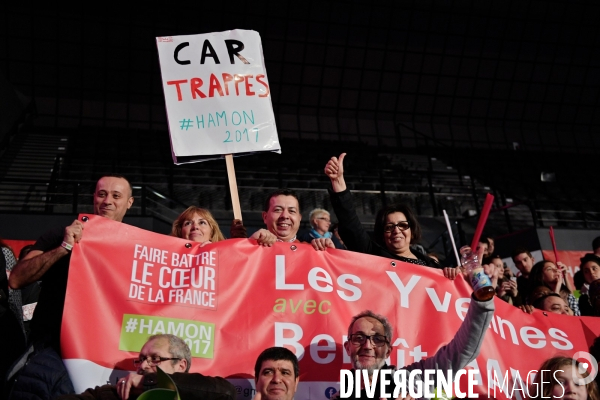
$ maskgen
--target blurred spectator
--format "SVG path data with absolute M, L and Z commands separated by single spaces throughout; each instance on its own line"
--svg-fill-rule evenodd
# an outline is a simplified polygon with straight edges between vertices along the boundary
M 536 286 L 546 286 L 559 295 L 565 300 L 576 316 L 580 316 L 580 312 L 577 300 L 573 295 L 571 291 L 565 283 L 566 281 L 566 266 L 562 262 L 560 267 L 550 261 L 544 260 L 535 264 L 531 271 L 530 278 L 530 283 L 532 288 Z
M 23 328 L 20 292 L 9 289 L 7 276 L 16 264 L 16 260 L 12 251 L 8 245 L 0 239 L 0 331 L 0 398 L 3 398 L 5 380 L 4 379 L 11 364 L 25 351 L 26 343 L 25 334 Z
M 545 373 L 537 373 L 530 387 L 528 388 L 529 398 L 534 399 L 555 399 L 584 400 L 600 400 L 599 392 L 596 383 L 592 380 L 587 383 L 583 384 L 579 381 L 589 376 L 588 372 L 580 372 L 585 370 L 576 359 L 562 356 L 556 356 L 543 362 L 537 371 L 548 371 Z M 544 375 L 548 380 L 544 381 Z
M 585 282 L 581 290 L 581 294 L 579 298 L 579 306 L 581 313 L 581 315 L 588 316 L 596 315 L 595 311 L 593 307 L 589 293 L 589 285 L 600 278 L 600 258 L 593 253 L 589 253 L 581 258 L 580 271 L 582 274 Z
M 593 343 L 590 347 L 589 352 L 596 360 L 600 360 L 600 336 L 595 338 Z M 595 378 L 594 381 L 596 382 L 596 386 L 600 384 L 600 373 L 598 373 Z
M 23 325 L 27 339 L 31 330 L 30 326 L 40 293 L 42 286 L 42 281 L 38 280 L 23 288 L 18 290 L 21 294 L 22 312 Z M 31 244 L 23 247 L 19 254 L 18 260 L 22 259 L 30 252 L 33 247 Z
M 0 239 L 0 246 L 2 253 L 0 256 L 0 262 L 2 262 L 4 266 L 2 276 L 2 283 L 6 285 L 7 287 L 2 286 L 1 288 L 3 291 L 2 298 L 6 299 L 8 307 L 11 313 L 16 317 L 20 327 L 24 334 L 22 302 L 21 291 L 8 287 L 8 280 L 11 273 L 17 262 L 14 254 L 12 250 L 5 242 Z
M 579 290 L 581 293 L 581 291 L 585 284 L 586 288 L 586 293 L 587 291 L 587 287 L 585 279 L 583 272 L 580 266 L 580 269 L 574 274 L 573 279 L 575 290 Z
M 407 205 L 397 205 L 389 206 L 379 211 L 376 217 L 373 236 L 372 240 L 360 222 L 353 203 L 352 196 L 345 183 L 343 161 L 346 154 L 342 153 L 339 158 L 333 156 L 324 168 L 325 174 L 330 178 L 333 190 L 330 190 L 330 196 L 335 213 L 339 220 L 339 232 L 345 244 L 349 250 L 395 259 L 405 262 L 436 268 L 442 268 L 436 261 L 418 251 L 412 251 L 410 245 L 419 241 L 421 237 L 421 228 L 412 210 Z
M 490 255 L 489 248 L 489 244 L 487 240 L 488 239 L 481 237 L 478 243 L 478 247 L 476 248 L 481 248 L 485 249 L 483 251 L 484 257 L 489 257 Z
M 531 287 L 529 277 L 535 261 L 529 250 L 523 247 L 518 247 L 513 250 L 512 257 L 514 263 L 516 267 L 520 272 L 520 274 L 517 278 L 518 293 L 520 294 L 522 304 L 526 304 L 527 298 Z
M 313 239 L 324 238 L 330 238 L 337 249 L 344 249 L 343 245 L 332 232 L 329 231 L 331 224 L 331 217 L 328 211 L 317 207 L 316 209 L 312 210 L 309 216 L 309 221 L 311 226 L 310 230 L 299 234 L 298 239 L 303 242 L 312 242 Z
M 505 262 L 503 266 L 504 270 L 504 278 L 506 279 L 510 279 L 514 277 L 516 281 L 516 278 L 513 272 L 509 266 L 508 266 Z
M 488 237 L 486 238 L 488 245 L 488 252 L 490 255 L 494 255 L 495 253 L 495 242 L 493 238 L 492 237 Z
M 441 264 L 440 262 L 440 258 L 438 254 L 434 252 L 429 252 L 431 253 L 427 253 L 428 256 L 437 262 Z
M 533 304 L 534 307 L 541 310 L 558 314 L 569 315 L 573 315 L 572 310 L 562 297 L 558 294 L 553 292 L 543 296 L 537 299 Z
M 595 255 L 600 256 L 600 236 L 594 239 L 592 243 L 592 248 Z
M 600 316 L 600 279 L 598 279 L 589 284 L 589 300 L 593 310 L 591 316 Z
M 540 285 L 542 286 L 536 286 L 532 289 L 530 294 L 528 298 L 528 304 L 533 304 L 536 300 L 549 294 L 554 293 L 551 289 L 546 286 Z
M 489 276 L 496 291 L 496 295 L 506 302 L 515 306 L 518 306 L 522 304 L 518 291 L 516 280 L 509 278 L 505 278 L 504 274 L 505 270 L 503 260 L 498 256 L 492 256 L 490 257 L 484 258 L 483 263 L 485 272 Z
M 339 234 L 339 223 L 335 222 L 337 223 L 333 223 L 330 229 L 334 237 L 336 237 L 343 247 L 343 249 L 347 249 L 346 245 L 344 243 Z

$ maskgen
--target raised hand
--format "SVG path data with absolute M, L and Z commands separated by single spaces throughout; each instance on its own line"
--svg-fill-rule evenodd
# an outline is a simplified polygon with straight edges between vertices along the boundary
M 346 190 L 346 186 L 343 174 L 344 172 L 343 161 L 347 153 L 343 153 L 338 157 L 333 157 L 329 160 L 324 169 L 325 174 L 330 178 L 334 192 L 340 192 Z

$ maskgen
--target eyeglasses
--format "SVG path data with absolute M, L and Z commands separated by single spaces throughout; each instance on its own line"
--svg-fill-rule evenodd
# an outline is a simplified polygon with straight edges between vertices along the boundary
M 349 339 L 351 343 L 357 346 L 361 346 L 365 344 L 367 340 L 370 340 L 374 347 L 381 347 L 389 343 L 387 339 L 384 335 L 380 335 L 378 334 L 369 336 L 364 334 L 359 333 L 357 334 L 353 334 L 349 335 Z
M 331 222 L 329 218 L 322 217 L 319 217 L 315 219 L 323 220 L 327 222 Z
M 182 358 L 169 358 L 157 356 L 145 356 L 147 357 L 142 357 L 133 360 L 133 363 L 135 367 L 139 367 L 144 361 L 147 361 L 149 366 L 152 367 L 156 366 L 162 362 L 164 361 L 175 360 L 179 360 Z
M 388 232 L 392 232 L 397 228 L 401 231 L 405 231 L 409 229 L 410 229 L 410 223 L 407 221 L 401 221 L 395 224 L 391 224 L 391 223 L 384 226 L 384 231 L 390 233 Z

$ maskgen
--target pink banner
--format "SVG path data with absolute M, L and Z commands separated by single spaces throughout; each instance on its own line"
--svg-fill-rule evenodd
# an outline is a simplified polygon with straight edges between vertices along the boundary
M 62 332 L 63 356 L 77 389 L 111 381 L 124 370 L 133 370 L 132 360 L 150 334 L 173 333 L 184 338 L 193 351 L 192 371 L 232 378 L 252 378 L 254 362 L 263 349 L 273 346 L 288 346 L 300 359 L 302 386 L 295 399 L 324 399 L 326 388 L 338 388 L 339 370 L 352 368 L 343 346 L 351 317 L 366 309 L 386 315 L 394 326 L 393 349 L 390 358 L 391 365 L 403 366 L 429 356 L 453 338 L 469 306 L 471 289 L 461 276 L 453 282 L 444 278 L 441 271 L 378 257 L 339 250 L 315 251 L 307 244 L 277 243 L 273 248 L 263 248 L 246 239 L 229 240 L 205 246 L 150 232 L 95 216 L 88 216 L 84 239 L 73 250 Z M 489 371 L 495 370 L 499 376 L 519 372 L 525 381 L 528 371 L 537 369 L 544 359 L 560 354 L 570 355 L 587 350 L 595 332 L 600 332 L 600 321 L 536 312 L 530 316 L 496 298 L 496 311 L 479 357 L 469 366 L 480 371 L 480 393 L 486 393 Z M 240 390 L 240 398 L 251 398 L 251 391 Z M 498 392 L 496 398 L 505 398 Z

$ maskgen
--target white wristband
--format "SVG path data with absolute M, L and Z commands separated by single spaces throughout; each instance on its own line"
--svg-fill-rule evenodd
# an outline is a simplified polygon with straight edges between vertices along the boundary
M 66 243 L 68 242 L 63 241 L 61 245 L 61 247 L 65 248 L 67 251 L 71 252 L 73 248 L 73 245 Z

